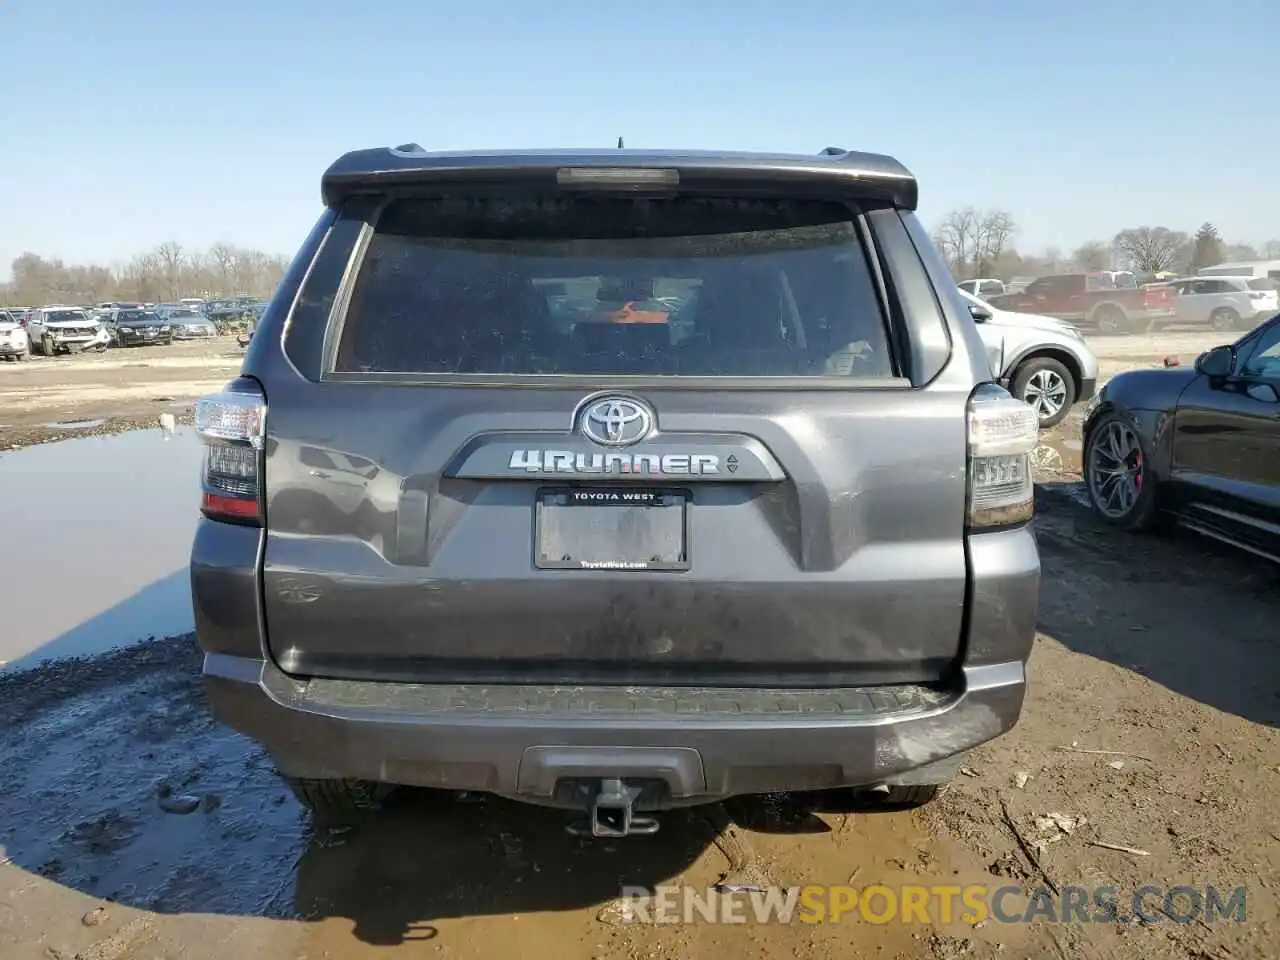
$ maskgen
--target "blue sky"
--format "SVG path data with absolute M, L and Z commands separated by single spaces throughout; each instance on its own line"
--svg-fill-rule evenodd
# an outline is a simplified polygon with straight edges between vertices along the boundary
M 346 149 L 416 140 L 430 149 L 612 145 L 622 133 L 628 145 L 814 151 L 829 144 L 892 153 L 909 166 L 921 181 L 921 214 L 930 225 L 956 206 L 1001 207 L 1015 215 L 1022 248 L 1070 247 L 1135 224 L 1161 224 L 1188 231 L 1211 219 L 1230 241 L 1280 239 L 1280 1 L 1234 0 L 1229 4 L 1084 0 L 839 2 L 495 0 L 226 0 L 205 4 L 152 0 L 0 0 L 0 278 L 24 249 L 74 262 L 123 260 L 168 239 L 199 248 L 220 240 L 290 254 L 319 211 L 319 175 Z

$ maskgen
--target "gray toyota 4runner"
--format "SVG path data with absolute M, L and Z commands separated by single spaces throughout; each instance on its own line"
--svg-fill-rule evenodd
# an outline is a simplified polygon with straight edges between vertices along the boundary
M 819 156 L 631 151 L 439 154 L 412 145 L 347 153 L 323 175 L 324 212 L 266 309 L 237 380 L 197 405 L 196 428 L 206 446 L 202 511 L 190 567 L 209 700 L 217 717 L 263 744 L 304 803 L 326 819 L 366 810 L 390 783 L 478 791 L 585 812 L 579 829 L 605 837 L 656 830 L 651 811 L 751 793 L 856 788 L 895 806 L 924 802 L 952 775 L 963 752 L 1012 728 L 1021 712 L 1039 586 L 1028 457 L 1036 442 L 1036 414 L 995 384 L 968 308 L 916 216 L 917 182 L 895 159 L 829 149 Z

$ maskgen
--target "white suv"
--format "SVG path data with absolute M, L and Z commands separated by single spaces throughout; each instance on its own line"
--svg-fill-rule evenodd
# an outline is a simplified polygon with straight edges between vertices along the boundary
M 1173 282 L 1178 293 L 1176 308 L 1176 322 L 1182 324 L 1207 325 L 1216 330 L 1250 329 L 1280 312 L 1280 296 L 1275 280 L 1245 276 L 1188 277 Z
M 979 278 L 960 282 L 958 286 L 964 292 L 984 300 L 988 297 L 1005 294 L 1008 290 L 1005 283 L 999 279 L 989 278 Z
M 37 348 L 47 357 L 62 352 L 78 352 L 88 349 L 105 350 L 110 340 L 110 336 L 103 326 L 94 320 L 83 309 L 61 306 L 47 306 L 30 311 L 27 330 L 33 349 Z
M 1041 428 L 1054 426 L 1067 416 L 1073 404 L 1090 399 L 1096 388 L 1098 365 L 1096 357 L 1073 325 L 1054 318 L 998 309 L 961 288 L 960 293 L 968 304 L 986 348 L 993 375 L 1016 397 L 1035 408 Z
M 29 343 L 26 331 L 17 317 L 5 310 L 0 309 L 0 359 L 24 361 L 30 356 Z

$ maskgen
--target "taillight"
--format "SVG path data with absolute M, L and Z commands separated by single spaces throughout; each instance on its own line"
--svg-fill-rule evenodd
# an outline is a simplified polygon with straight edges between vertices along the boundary
M 1257 301 L 1267 299 L 1269 298 L 1269 294 L 1262 292 L 1249 292 L 1249 299 Z
M 266 405 L 265 398 L 254 381 L 240 377 L 221 392 L 198 399 L 195 410 L 195 428 L 205 448 L 202 482 L 201 512 L 210 519 L 249 525 L 261 525 L 263 517 L 263 493 L 262 484 Z
M 1033 516 L 1034 492 L 1031 470 L 1031 454 L 1038 442 L 1039 420 L 1034 409 L 995 384 L 982 384 L 971 395 L 968 408 L 968 527 L 973 528 L 1001 527 L 1029 521 Z

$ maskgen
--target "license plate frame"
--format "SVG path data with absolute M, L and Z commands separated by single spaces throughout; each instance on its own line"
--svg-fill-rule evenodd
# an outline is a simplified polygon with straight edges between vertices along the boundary
M 536 568 L 555 570 L 601 570 L 609 572 L 678 572 L 690 569 L 690 490 L 665 487 L 543 487 L 536 491 L 533 530 L 533 561 Z M 625 530 L 628 518 L 643 519 L 642 528 L 629 531 L 633 536 L 656 536 L 657 542 L 650 548 L 601 553 L 600 546 L 609 539 L 609 530 Z M 573 546 L 574 537 L 586 535 L 579 548 Z M 639 555 L 653 549 L 647 557 Z M 598 529 L 591 530 L 594 520 Z

